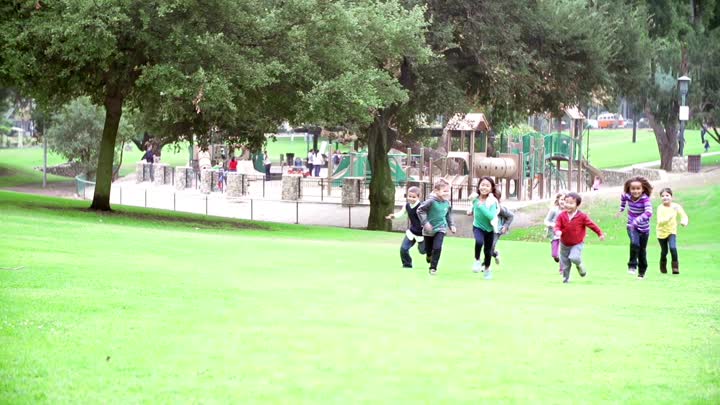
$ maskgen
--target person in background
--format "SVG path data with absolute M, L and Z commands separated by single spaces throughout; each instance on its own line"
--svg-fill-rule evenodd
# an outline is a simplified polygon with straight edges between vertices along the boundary
M 314 152 L 314 159 L 313 164 L 314 170 L 314 174 L 315 178 L 320 176 L 320 171 L 325 162 L 324 163 L 323 155 L 316 149 Z
M 237 167 L 238 163 L 235 157 L 236 156 L 232 156 L 230 161 L 228 164 L 228 170 L 231 172 L 237 172 Z
M 263 154 L 263 163 L 265 168 L 266 180 L 270 180 L 270 176 L 271 166 L 272 163 L 269 157 L 267 150 L 265 150 Z

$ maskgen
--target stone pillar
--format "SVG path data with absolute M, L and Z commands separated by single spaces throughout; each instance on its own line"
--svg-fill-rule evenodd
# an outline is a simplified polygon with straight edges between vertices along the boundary
M 172 185 L 173 183 L 173 175 L 174 171 L 172 167 L 167 164 L 165 164 L 165 168 L 164 175 L 165 173 L 164 180 L 164 184 Z
M 344 177 L 343 180 L 342 196 L 341 200 L 343 206 L 353 206 L 358 204 L 361 199 L 362 195 L 362 189 L 364 177 Z
M 212 170 L 201 170 L 200 183 L 200 192 L 204 194 L 209 194 L 212 189 Z
M 153 176 L 154 174 L 153 183 L 156 185 L 161 185 L 165 184 L 165 173 L 169 168 L 167 164 L 161 163 L 156 163 L 152 165 L 153 167 Z
M 136 183 L 140 183 L 144 181 L 144 167 L 146 163 L 143 161 L 139 161 L 141 162 L 136 163 Z
M 246 193 L 245 191 L 246 175 L 235 172 L 226 172 L 227 180 L 227 186 L 225 194 L 227 198 L 238 198 L 242 196 Z
M 153 168 L 153 164 L 149 163 L 144 163 L 143 170 L 143 181 L 151 181 L 154 173 L 152 172 Z
M 192 180 L 193 172 L 191 167 L 183 166 L 185 167 L 175 167 L 175 186 L 176 190 L 181 190 L 192 187 Z
M 687 157 L 685 156 L 676 156 L 672 158 L 672 165 L 671 163 L 672 172 L 687 172 L 688 170 Z
M 297 174 L 289 174 L 282 177 L 282 191 L 281 198 L 284 200 L 299 200 L 301 197 L 301 181 L 304 176 Z

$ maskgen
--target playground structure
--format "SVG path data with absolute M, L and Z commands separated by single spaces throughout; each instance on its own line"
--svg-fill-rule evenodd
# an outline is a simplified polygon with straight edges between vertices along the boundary
M 445 157 L 434 161 L 430 158 L 430 182 L 434 181 L 435 173 L 449 182 L 458 193 L 457 198 L 462 198 L 462 189 L 467 187 L 467 194 L 472 193 L 478 179 L 483 176 L 493 177 L 506 198 L 533 199 L 535 195 L 540 198 L 548 198 L 554 192 L 574 189 L 579 192 L 587 190 L 596 176 L 602 179 L 603 173 L 589 164 L 582 153 L 582 144 L 585 118 L 577 108 L 568 108 L 564 111 L 570 119 L 570 135 L 530 133 L 505 142 L 501 135 L 499 150 L 495 151 L 489 140 L 490 126 L 483 114 L 477 113 L 453 116 L 444 129 L 444 147 L 447 152 Z

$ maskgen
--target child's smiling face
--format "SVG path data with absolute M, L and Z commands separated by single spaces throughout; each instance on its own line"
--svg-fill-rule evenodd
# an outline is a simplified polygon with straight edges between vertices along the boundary
M 575 212 L 577 209 L 577 201 L 572 197 L 566 197 L 564 200 L 564 208 L 567 212 L 571 214 Z
M 672 202 L 672 194 L 668 193 L 670 192 L 664 191 L 666 192 L 661 193 L 661 198 L 664 205 L 669 206 Z
M 630 194 L 633 199 L 637 199 L 641 197 L 643 193 L 643 188 L 641 183 L 637 181 L 633 181 L 635 182 L 630 183 L 629 190 L 630 190 Z
M 413 192 L 408 192 L 407 195 L 407 202 L 413 205 L 417 202 L 419 198 L 417 194 Z

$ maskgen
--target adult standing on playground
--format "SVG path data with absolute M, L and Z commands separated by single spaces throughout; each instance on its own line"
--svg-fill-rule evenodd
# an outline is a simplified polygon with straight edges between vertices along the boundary
M 322 154 L 316 149 L 314 152 L 313 164 L 314 170 L 314 176 L 319 178 L 320 174 L 320 170 L 324 164 L 324 160 Z
M 267 152 L 267 150 L 265 150 L 263 156 L 263 162 L 265 169 L 266 176 L 266 180 L 270 180 L 271 161 Z
M 150 166 L 151 164 L 149 174 L 150 172 L 150 177 L 151 181 L 154 181 L 154 169 L 153 171 L 154 156 L 153 147 L 151 143 L 147 143 L 146 150 L 141 160 L 145 160 Z
M 311 149 L 308 153 L 307 161 L 307 165 L 309 170 L 310 175 L 314 174 L 313 173 L 314 163 L 315 153 L 313 149 Z

